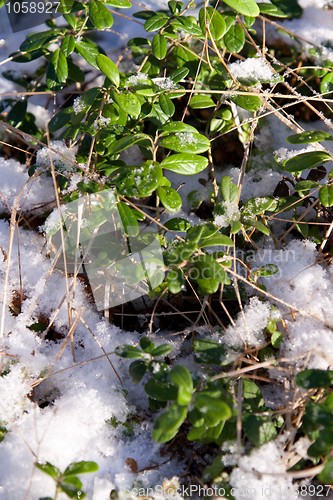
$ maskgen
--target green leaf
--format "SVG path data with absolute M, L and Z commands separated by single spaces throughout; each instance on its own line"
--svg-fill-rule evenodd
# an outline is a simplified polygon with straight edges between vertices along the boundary
M 142 337 L 140 340 L 140 346 L 144 352 L 149 353 L 151 353 L 155 348 L 155 344 L 147 337 Z
M 66 58 L 74 51 L 75 47 L 75 40 L 74 36 L 70 35 L 66 35 L 62 41 L 61 46 L 61 50 L 65 56 Z
M 189 106 L 194 109 L 203 109 L 211 107 L 215 107 L 216 104 L 214 102 L 211 98 L 203 94 L 197 94 L 192 97 L 190 101 Z
M 187 415 L 187 406 L 181 406 L 174 402 L 155 422 L 154 429 L 152 433 L 154 440 L 160 443 L 164 443 L 172 439 L 177 433 L 179 428 L 185 419 Z
M 232 414 L 231 410 L 228 404 L 225 402 L 215 398 L 209 395 L 208 391 L 202 392 L 195 394 L 195 407 L 202 411 L 204 417 L 205 423 L 208 427 L 213 427 L 217 425 L 221 420 L 226 420 L 230 418 Z
M 170 380 L 173 384 L 179 388 L 182 387 L 187 390 L 189 391 L 193 391 L 193 381 L 190 373 L 187 368 L 181 365 L 175 365 L 170 371 L 168 375 Z
M 230 284 L 230 282 L 226 272 L 216 261 L 211 255 L 200 255 L 193 258 L 193 266 L 190 271 L 189 276 L 190 278 L 195 280 L 200 286 L 204 290 L 206 285 L 205 285 L 204 281 L 215 280 L 209 284 L 209 289 L 211 286 L 215 289 L 212 293 L 216 293 L 219 283 Z
M 297 374 L 296 379 L 296 383 L 300 386 L 307 389 L 312 388 L 319 388 L 326 387 L 330 386 L 333 382 L 333 371 L 329 370 L 311 369 L 307 369 Z
M 138 235 L 139 233 L 139 226 L 136 218 L 133 213 L 131 209 L 126 203 L 122 202 L 118 202 L 117 206 L 120 217 L 126 234 L 133 237 Z
M 159 97 L 159 103 L 162 110 L 165 114 L 169 117 L 173 116 L 175 112 L 175 106 L 171 100 L 168 96 L 162 93 Z
M 212 38 L 216 41 L 221 39 L 226 31 L 226 26 L 223 18 L 219 12 L 212 7 L 203 8 L 199 10 L 199 23 L 202 31 L 205 36 L 206 30 L 206 23 L 207 21 Z
M 182 200 L 180 196 L 173 188 L 165 186 L 161 186 L 157 188 L 157 194 L 159 197 L 164 207 L 171 212 L 176 212 L 181 209 L 182 204 Z
M 246 16 L 250 16 L 254 17 L 258 16 L 260 12 L 258 6 L 254 0 L 224 0 L 226 4 L 238 12 Z
M 76 42 L 75 49 L 89 64 L 95 68 L 95 69 L 100 70 L 100 69 L 97 63 L 97 57 L 100 53 L 97 46 L 92 43 L 91 41 L 83 39 L 79 41 L 76 37 Z
M 189 72 L 189 69 L 187 68 L 178 68 L 171 73 L 169 77 L 170 78 L 175 82 L 173 83 L 177 83 L 182 80 L 185 79 Z
M 252 380 L 248 379 L 243 379 L 243 395 L 244 401 L 243 405 L 245 410 L 253 412 L 259 412 L 261 408 L 265 405 L 264 399 L 258 386 Z
M 196 363 L 211 364 L 215 364 L 220 366 L 225 364 L 226 360 L 226 356 L 227 352 L 224 346 L 220 344 L 216 341 L 209 339 L 201 339 L 193 342 L 193 347 L 197 355 L 194 356 L 194 360 Z
M 182 270 L 177 268 L 178 267 L 171 267 L 169 272 L 165 280 L 167 285 L 170 292 L 174 294 L 180 293 L 180 292 L 185 281 L 184 276 Z
M 128 114 L 136 116 L 140 113 L 141 109 L 141 105 L 139 100 L 137 96 L 129 92 L 124 92 L 120 93 L 112 92 L 113 99 L 120 108 Z
M 66 82 L 68 75 L 68 66 L 66 57 L 60 49 L 56 49 L 53 54 L 51 58 L 47 69 L 46 78 L 47 87 L 51 88 L 55 87 L 62 83 Z
M 271 3 L 275 5 L 278 9 L 285 13 L 289 18 L 299 17 L 302 13 L 302 9 L 298 4 L 297 0 L 272 0 Z
M 243 28 L 237 23 L 238 24 L 233 24 L 231 27 L 224 36 L 224 41 L 227 48 L 231 53 L 237 53 L 241 51 L 245 43 L 245 34 Z
M 231 98 L 231 99 L 234 103 L 240 107 L 249 111 L 257 111 L 261 106 L 261 101 L 259 97 L 250 95 L 239 95 Z
M 172 351 L 172 347 L 168 344 L 162 344 L 154 349 L 151 353 L 152 356 L 154 357 L 165 356 L 171 352 Z
M 145 23 L 144 28 L 147 32 L 156 31 L 163 27 L 167 23 L 169 19 L 168 18 L 165 14 L 156 14 L 149 18 Z
M 47 45 L 57 38 L 62 34 L 59 30 L 54 32 L 50 31 L 35 33 L 30 35 L 24 40 L 20 46 L 20 52 L 30 52 L 35 51 L 45 45 Z
M 158 381 L 151 377 L 148 382 L 145 384 L 144 389 L 146 393 L 150 398 L 155 399 L 161 401 L 168 401 L 177 399 L 177 392 L 178 394 L 177 388 L 173 385 L 169 383 L 163 383 Z
M 260 10 L 260 13 L 263 14 L 275 17 L 279 17 L 283 18 L 288 17 L 286 13 L 285 13 L 276 6 L 274 4 L 266 3 L 260 3 L 262 2 L 258 3 L 257 4 Z
M 174 219 L 170 219 L 166 222 L 164 224 L 165 227 L 172 231 L 180 231 L 185 232 L 191 227 L 189 221 L 183 218 L 172 218 Z
M 252 198 L 246 202 L 242 209 L 242 214 L 248 214 L 252 216 L 262 214 L 267 210 L 269 210 L 273 207 L 274 209 L 276 204 L 276 199 L 272 196 L 268 196 L 264 197 L 258 197 Z
M 59 469 L 48 462 L 47 462 L 44 464 L 36 463 L 36 467 L 45 473 L 49 475 L 54 479 L 56 480 L 61 474 Z
M 99 184 L 95 181 L 91 180 L 87 181 L 86 180 L 78 183 L 77 186 L 80 191 L 84 193 L 90 193 L 90 194 L 98 192 L 100 188 L 100 184 Z
M 131 8 L 132 5 L 130 1 L 128 0 L 105 0 L 105 3 L 115 8 L 121 8 L 119 9 L 127 8 Z
M 274 264 L 267 264 L 254 271 L 254 273 L 256 276 L 267 277 L 265 276 L 270 276 L 276 274 L 279 270 L 278 266 Z
M 163 175 L 160 165 L 151 161 L 147 161 L 138 167 L 133 167 L 123 168 L 116 180 L 116 186 L 119 193 L 123 195 L 132 197 L 134 196 L 145 197 L 151 195 L 159 185 Z
M 164 159 L 161 163 L 161 167 L 184 175 L 190 175 L 201 172 L 203 170 L 208 166 L 208 161 L 205 157 L 193 154 L 185 153 L 179 154 L 172 155 Z
M 197 129 L 194 127 L 189 125 L 182 122 L 172 122 L 164 125 L 160 128 L 164 131 L 160 134 L 161 136 L 168 135 L 171 133 L 182 132 L 192 132 L 196 133 Z
M 299 192 L 307 191 L 314 188 L 319 187 L 320 185 L 318 182 L 310 180 L 305 180 L 298 182 L 295 186 L 295 190 Z
M 120 80 L 119 71 L 116 65 L 106 56 L 102 54 L 98 54 L 96 58 L 97 62 L 98 65 L 100 69 L 109 79 L 116 87 L 119 87 Z
M 311 169 L 316 167 L 331 160 L 331 156 L 328 153 L 319 151 L 310 152 L 302 153 L 284 162 L 283 163 L 283 169 L 288 172 L 294 173 L 302 171 L 307 169 Z
M 140 143 L 145 144 L 147 140 L 151 138 L 147 135 L 142 133 L 138 133 L 134 135 L 129 135 L 122 138 L 116 141 L 114 141 L 108 149 L 109 154 L 117 154 L 131 146 L 135 144 Z M 149 142 L 151 145 L 150 141 Z
M 322 94 L 326 94 L 326 96 L 324 97 L 329 97 L 327 94 L 328 92 L 332 92 L 333 90 L 333 72 L 330 72 L 324 76 L 321 82 L 320 87 L 320 91 Z
M 303 132 L 298 134 L 294 134 L 287 137 L 286 141 L 293 144 L 303 144 L 315 142 L 318 142 L 326 140 L 333 140 L 332 136 L 326 132 L 320 131 L 305 131 Z
M 25 116 L 27 108 L 27 99 L 20 99 L 13 105 L 7 116 L 7 120 L 8 124 L 14 127 L 19 127 L 21 124 Z
M 177 132 L 176 134 L 164 138 L 161 142 L 161 146 L 162 146 L 180 153 L 201 153 L 207 151 L 210 147 L 210 142 L 207 138 L 200 134 L 196 132 Z
M 72 463 L 68 466 L 63 474 L 63 477 L 74 476 L 78 474 L 89 473 L 95 472 L 99 469 L 97 463 L 90 461 L 82 461 L 80 462 L 76 462 Z
M 137 361 L 132 362 L 129 368 L 129 373 L 133 384 L 135 385 L 139 383 L 141 381 L 145 374 L 147 370 L 147 365 L 144 361 L 140 360 L 135 360 Z
M 233 240 L 227 236 L 219 233 L 207 238 L 201 239 L 200 242 L 199 247 L 201 248 L 218 245 L 219 246 L 233 246 Z
M 113 24 L 113 19 L 112 15 L 108 9 L 101 0 L 90 0 L 89 7 L 89 17 L 91 21 L 96 28 L 100 30 L 105 30 L 103 29 L 111 28 Z
M 327 485 L 328 484 L 333 484 L 333 458 L 329 458 L 325 465 L 324 469 L 322 471 L 318 476 L 319 481 L 323 484 Z
M 68 77 L 74 81 L 80 83 L 84 83 L 85 79 L 85 75 L 81 68 L 75 64 L 73 63 L 71 59 L 68 59 Z
M 166 39 L 163 35 L 159 34 L 156 34 L 153 39 L 152 43 L 152 47 L 153 53 L 158 60 L 160 60 L 164 59 L 167 53 L 167 43 Z
M 320 188 L 318 195 L 319 195 L 320 202 L 321 202 L 323 206 L 327 207 L 331 207 L 333 204 L 333 185 L 324 185 L 324 186 Z
M 130 345 L 120 345 L 122 346 L 118 346 L 115 350 L 115 353 L 119 356 L 128 359 L 137 359 L 144 358 L 145 356 L 143 352 L 138 348 Z
M 232 182 L 232 178 L 229 176 L 223 176 L 221 182 L 221 190 L 223 198 L 224 201 L 232 203 L 237 203 L 239 195 L 239 190 L 237 186 Z
M 78 478 L 71 478 L 73 479 L 77 479 L 77 481 L 71 481 L 69 482 L 65 480 L 65 481 L 61 483 L 58 487 L 58 490 L 66 493 L 69 498 L 80 500 L 86 497 L 85 493 L 81 490 L 82 484 L 79 480 Z M 77 485 L 81 484 L 81 486 Z
M 249 415 L 242 423 L 243 429 L 246 435 L 253 444 L 257 447 L 259 447 L 277 437 L 277 431 L 275 427 L 271 422 L 267 421 L 265 417 L 261 417 L 253 415 Z
M 249 217 L 243 217 L 242 216 L 241 221 L 244 225 L 249 227 L 253 227 L 257 229 L 264 234 L 268 236 L 270 236 L 270 232 L 269 228 L 265 226 L 265 225 L 258 221 Z

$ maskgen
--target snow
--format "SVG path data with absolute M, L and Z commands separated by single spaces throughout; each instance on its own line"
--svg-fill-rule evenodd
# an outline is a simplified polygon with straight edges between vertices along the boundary
M 272 69 L 265 59 L 261 58 L 252 58 L 248 57 L 245 61 L 238 61 L 229 65 L 228 64 L 228 68 L 235 79 L 240 78 L 252 78 L 260 82 L 265 81 L 270 81 L 274 75 L 274 73 Z
M 238 208 L 237 204 L 225 201 L 221 203 L 221 208 L 224 212 L 224 214 L 222 215 L 215 215 L 214 218 L 214 222 L 217 226 L 222 227 L 226 227 L 233 221 L 238 221 L 240 217 L 240 212 Z
M 50 159 L 50 155 L 52 158 L 54 167 L 63 174 L 67 174 L 72 172 L 75 168 L 75 164 L 73 165 L 76 161 L 74 149 L 67 147 L 64 140 L 57 140 L 53 141 L 50 141 L 50 147 L 61 154 L 61 156 L 50 149 L 45 147 L 37 151 L 36 164 L 44 170 L 47 170 L 51 168 Z M 62 156 L 65 156 L 69 161 L 68 161 Z

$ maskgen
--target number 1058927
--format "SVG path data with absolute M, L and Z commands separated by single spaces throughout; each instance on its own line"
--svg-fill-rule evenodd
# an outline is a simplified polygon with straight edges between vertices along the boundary
M 10 2 L 6 3 L 7 10 L 8 14 L 33 14 L 52 13 L 56 13 L 61 2 L 46 2 L 46 3 L 42 1 L 38 2 L 31 2 L 25 1 L 21 2 L 15 1 L 17 2 Z

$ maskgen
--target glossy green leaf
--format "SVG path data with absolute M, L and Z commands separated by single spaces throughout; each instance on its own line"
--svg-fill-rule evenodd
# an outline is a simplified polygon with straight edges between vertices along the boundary
M 74 36 L 70 35 L 66 35 L 62 41 L 61 46 L 61 50 L 65 56 L 66 58 L 74 51 L 75 47 L 75 40 Z
M 106 56 L 102 54 L 98 54 L 96 58 L 97 62 L 98 65 L 100 69 L 109 79 L 114 85 L 118 87 L 120 82 L 119 70 L 118 69 L 116 65 Z
M 199 12 L 199 22 L 201 29 L 204 35 L 206 32 L 206 22 L 208 26 L 213 39 L 216 41 L 221 39 L 224 34 L 226 30 L 226 26 L 223 18 L 219 12 L 211 6 L 206 8 L 202 7 Z
M 182 270 L 177 268 L 178 267 L 171 267 L 169 272 L 165 279 L 166 282 L 168 287 L 169 291 L 174 294 L 180 293 L 181 290 L 184 284 L 185 280 Z
M 233 246 L 233 240 L 227 236 L 219 233 L 210 237 L 202 239 L 200 241 L 199 247 L 202 248 L 212 246 Z
M 238 24 L 233 24 L 231 27 L 224 36 L 224 41 L 226 46 L 229 51 L 233 53 L 237 53 L 241 51 L 245 43 L 245 34 L 243 29 L 240 24 L 236 23 Z
M 172 155 L 164 159 L 161 163 L 161 167 L 184 175 L 190 175 L 201 172 L 203 170 L 208 166 L 208 159 L 202 156 L 186 153 L 178 154 Z
M 84 498 L 85 498 L 85 494 L 78 485 L 71 482 L 69 483 L 65 481 L 61 483 L 58 487 L 58 490 L 66 493 L 69 498 L 80 500 Z M 81 485 L 82 487 L 82 482 Z
M 302 13 L 302 9 L 298 4 L 297 0 L 273 0 L 270 2 L 276 6 L 276 7 L 287 15 L 287 17 L 292 18 L 299 17 Z
M 255 17 L 259 15 L 260 11 L 258 6 L 254 0 L 224 0 L 226 4 L 230 7 L 234 9 L 238 12 L 246 16 L 251 16 Z
M 128 0 L 105 0 L 105 3 L 115 8 L 123 9 L 127 8 L 131 8 L 132 5 L 130 1 Z
M 52 477 L 53 479 L 57 479 L 61 474 L 59 469 L 48 462 L 44 463 L 46 464 L 36 463 L 36 467 L 40 470 Z
M 154 440 L 160 443 L 166 442 L 172 439 L 177 433 L 179 428 L 185 419 L 187 415 L 187 406 L 181 406 L 174 402 L 155 422 L 154 429 L 152 434 Z
M 96 69 L 98 70 L 100 69 L 97 63 L 97 56 L 100 53 L 97 46 L 90 42 L 90 41 L 86 39 L 78 40 L 78 37 L 76 40 L 75 50 L 92 66 Z
M 157 188 L 157 194 L 159 197 L 164 207 L 171 212 L 174 212 L 179 211 L 182 205 L 182 200 L 179 194 L 173 188 L 165 186 L 161 186 Z
M 68 66 L 66 57 L 60 49 L 56 49 L 53 54 L 48 65 L 46 76 L 46 83 L 49 88 L 57 87 L 60 83 L 65 83 L 68 76 Z
M 310 180 L 305 180 L 298 182 L 295 186 L 295 190 L 299 192 L 308 191 L 308 190 L 313 189 L 320 186 L 321 185 L 317 182 Z
M 244 109 L 253 112 L 253 111 L 257 111 L 261 106 L 261 101 L 259 97 L 251 95 L 237 95 L 231 99 L 235 104 Z
M 299 134 L 295 134 L 291 135 L 286 138 L 286 141 L 293 144 L 304 144 L 308 143 L 324 141 L 325 140 L 333 140 L 332 136 L 326 132 L 322 131 L 305 131 Z
M 79 474 L 96 472 L 98 470 L 98 466 L 97 463 L 90 461 L 82 461 L 80 462 L 76 462 L 72 463 L 68 466 L 63 474 L 64 477 L 73 476 Z
M 113 19 L 112 15 L 103 2 L 99 0 L 90 0 L 89 7 L 89 17 L 91 21 L 96 28 L 100 30 L 105 30 L 103 29 L 111 28 L 113 24 Z
M 252 198 L 246 202 L 242 209 L 242 214 L 248 214 L 252 216 L 262 214 L 267 210 L 274 209 L 276 205 L 276 199 L 272 196 L 268 196 L 264 197 L 258 197 Z
M 163 124 L 161 136 L 169 135 L 170 133 L 185 132 L 190 132 L 197 133 L 197 129 L 194 127 L 190 125 L 186 124 L 182 122 L 171 122 L 164 125 Z
M 27 99 L 19 99 L 12 107 L 7 116 L 7 120 L 8 124 L 14 127 L 19 127 L 22 122 L 25 116 L 27 108 Z
M 210 148 L 210 141 L 204 136 L 196 132 L 177 132 L 176 134 L 163 138 L 161 142 L 162 146 L 180 153 L 202 153 L 206 151 Z
M 216 341 L 209 339 L 201 339 L 193 342 L 193 347 L 195 351 L 194 361 L 198 363 L 209 364 L 223 365 L 226 361 L 226 356 L 227 352 L 224 346 L 220 344 Z
M 176 83 L 180 82 L 181 80 L 185 79 L 189 72 L 189 69 L 187 68 L 178 68 L 171 73 L 169 77 Z
M 215 107 L 216 104 L 214 102 L 211 98 L 206 95 L 202 94 L 197 94 L 192 97 L 190 101 L 189 106 L 194 109 L 205 109 L 211 107 Z
M 144 388 L 146 393 L 150 398 L 162 401 L 169 401 L 177 399 L 177 388 L 173 385 L 169 383 L 163 383 L 158 381 L 151 377 L 148 382 L 145 384 Z
M 61 35 L 60 31 L 47 31 L 43 32 L 40 32 L 29 35 L 27 37 L 20 45 L 20 52 L 30 52 L 35 51 L 45 45 L 47 45 L 57 38 Z
M 288 17 L 286 13 L 279 9 L 276 5 L 269 3 L 262 3 L 260 2 L 257 4 L 260 10 L 260 13 L 263 14 L 275 17 L 279 17 L 283 18 Z
M 124 227 L 124 229 L 125 233 L 129 236 L 137 236 L 139 232 L 139 226 L 136 218 L 133 213 L 131 209 L 126 203 L 122 202 L 118 202 L 117 206 L 121 221 Z
M 213 427 L 217 425 L 221 420 L 226 420 L 231 417 L 231 410 L 227 403 L 221 400 L 212 397 L 206 392 L 201 392 L 196 394 L 195 399 L 195 407 L 202 411 L 204 415 L 205 424 L 209 427 Z
M 108 149 L 109 154 L 116 154 L 121 152 L 129 147 L 139 143 L 145 144 L 146 141 L 149 140 L 149 136 L 145 134 L 141 133 L 137 133 L 137 134 L 124 137 L 112 143 L 112 144 Z
M 318 166 L 331 160 L 331 156 L 328 153 L 320 151 L 313 151 L 299 154 L 288 160 L 283 163 L 283 169 L 288 172 L 294 173 L 302 171 L 308 169 L 314 168 Z
M 267 264 L 254 271 L 254 273 L 256 276 L 267 277 L 265 276 L 270 276 L 276 274 L 279 270 L 278 266 L 274 264 Z
M 164 59 L 167 53 L 167 42 L 165 37 L 161 34 L 158 34 L 154 36 L 152 43 L 152 48 L 154 56 L 159 60 L 160 60 Z
M 144 27 L 147 32 L 157 31 L 158 30 L 164 26 L 168 21 L 169 20 L 167 16 L 162 14 L 156 14 L 148 19 L 145 23 Z
M 277 437 L 277 431 L 275 426 L 264 417 L 257 416 L 253 415 L 249 415 L 242 423 L 243 429 L 246 435 L 253 444 L 257 447 L 259 447 Z
M 83 83 L 84 83 L 85 79 L 85 75 L 81 68 L 77 65 L 73 63 L 71 59 L 67 59 L 68 67 L 68 78 L 69 78 L 76 82 Z
M 221 182 L 221 190 L 223 198 L 224 201 L 232 203 L 237 203 L 239 195 L 239 190 L 237 186 L 232 182 L 232 178 L 229 176 L 223 176 Z
M 175 365 L 170 371 L 168 375 L 170 380 L 174 385 L 178 387 L 182 387 L 189 391 L 193 391 L 193 381 L 190 373 L 187 368 L 181 365 Z
M 321 388 L 330 386 L 333 382 L 333 370 L 307 369 L 297 374 L 296 379 L 296 383 L 300 386 L 307 389 L 312 388 Z
M 165 356 L 171 352 L 172 351 L 172 347 L 168 344 L 162 344 L 154 349 L 151 353 L 152 356 L 157 357 L 161 356 Z
M 112 92 L 113 99 L 120 108 L 127 113 L 135 116 L 139 115 L 141 110 L 141 106 L 140 102 L 138 98 L 135 94 L 128 92 L 124 92 L 120 93 Z
M 320 85 L 320 92 L 327 95 L 323 97 L 328 97 L 327 93 L 329 92 L 333 92 L 333 72 L 328 72 L 323 78 Z
M 175 106 L 171 100 L 167 95 L 162 93 L 159 97 L 159 103 L 162 110 L 165 114 L 169 117 L 173 116 L 175 112 Z
M 320 188 L 319 193 L 318 192 L 319 199 L 323 206 L 327 207 L 331 207 L 333 204 L 333 185 L 324 185 L 324 186 Z
M 119 356 L 128 359 L 137 359 L 144 358 L 145 356 L 143 352 L 138 348 L 130 345 L 121 345 L 123 346 L 119 346 L 115 349 L 115 353 Z
M 116 180 L 116 186 L 119 193 L 123 195 L 132 197 L 134 196 L 145 197 L 150 195 L 159 185 L 163 175 L 161 167 L 157 164 L 150 161 L 146 161 L 140 167 L 129 167 L 122 169 Z
M 135 385 L 137 384 L 141 381 L 145 374 L 147 370 L 147 365 L 144 361 L 140 360 L 135 360 L 137 361 L 132 362 L 130 366 L 129 367 L 129 373 L 133 384 Z
M 174 231 L 180 231 L 185 232 L 191 227 L 189 221 L 183 218 L 173 218 L 164 223 L 164 226 L 168 228 L 169 230 Z
M 324 469 L 322 471 L 318 476 L 319 481 L 323 484 L 327 485 L 328 484 L 333 484 L 333 458 L 329 458 L 325 465 Z
M 249 217 L 246 216 L 241 218 L 241 222 L 246 226 L 251 227 L 253 227 L 257 229 L 264 234 L 265 234 L 268 236 L 270 235 L 270 231 L 268 227 L 267 227 L 262 223 L 250 217 Z
M 189 276 L 200 284 L 202 288 L 202 281 L 212 279 L 220 283 L 230 284 L 230 282 L 226 272 L 216 261 L 211 255 L 199 255 L 193 259 L 193 267 L 191 268 Z

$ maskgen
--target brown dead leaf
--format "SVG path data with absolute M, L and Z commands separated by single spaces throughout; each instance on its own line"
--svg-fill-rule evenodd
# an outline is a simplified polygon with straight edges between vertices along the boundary
M 138 467 L 137 463 L 134 459 L 130 458 L 127 458 L 125 461 L 126 464 L 130 467 L 131 471 L 131 472 L 136 473 L 138 472 Z

